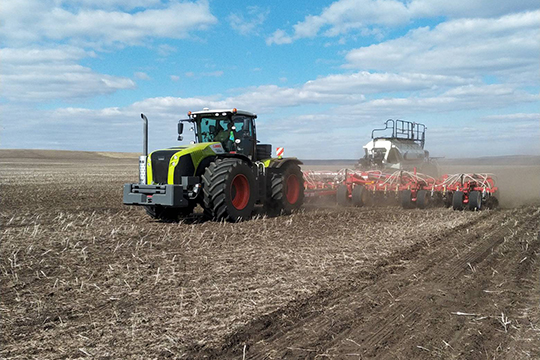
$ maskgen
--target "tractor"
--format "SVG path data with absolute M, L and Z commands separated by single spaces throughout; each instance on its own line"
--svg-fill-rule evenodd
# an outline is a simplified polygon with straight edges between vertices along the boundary
M 401 120 L 396 120 L 390 119 L 385 122 L 385 128 L 372 130 L 371 141 L 364 146 L 365 156 L 358 161 L 357 168 L 361 170 L 384 170 L 388 171 L 405 170 L 409 171 L 416 170 L 421 173 L 434 177 L 438 177 L 439 170 L 435 158 L 430 157 L 428 151 L 424 149 L 426 128 L 424 124 Z
M 304 199 L 304 182 L 299 160 L 295 158 L 272 157 L 272 145 L 258 143 L 255 122 L 257 115 L 250 112 L 235 109 L 213 110 L 206 108 L 201 111 L 188 112 L 188 118 L 178 121 L 178 140 L 183 140 L 184 125 L 189 124 L 195 139 L 190 144 L 154 151 L 148 154 L 148 119 L 142 114 L 144 129 L 143 155 L 139 159 L 139 184 L 125 184 L 123 190 L 123 204 L 143 206 L 150 217 L 163 221 L 176 221 L 180 218 L 191 215 L 197 205 L 201 205 L 205 218 L 218 221 L 224 220 L 234 222 L 250 219 L 256 207 L 263 207 L 268 215 L 289 214 L 300 207 Z

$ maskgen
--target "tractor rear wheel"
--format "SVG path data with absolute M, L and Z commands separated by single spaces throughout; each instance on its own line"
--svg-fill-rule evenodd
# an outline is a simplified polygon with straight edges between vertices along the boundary
M 251 217 L 255 203 L 255 177 L 250 166 L 239 159 L 219 159 L 209 165 L 202 176 L 203 184 L 203 204 L 205 216 L 214 220 L 240 221 L 249 219 Z
M 367 205 L 368 199 L 369 199 L 369 195 L 368 191 L 365 187 L 361 185 L 358 185 L 353 188 L 351 200 L 352 200 L 352 204 L 357 207 L 361 207 Z
M 471 191 L 469 195 L 469 199 L 468 206 L 469 210 L 475 211 L 476 210 L 481 210 L 482 206 L 482 193 L 478 191 Z
M 153 218 L 165 222 L 174 222 L 178 221 L 180 217 L 185 217 L 191 215 L 193 211 L 194 207 L 191 203 L 188 207 L 184 208 L 173 208 L 165 207 L 158 205 L 144 206 L 146 212 L 149 216 Z
M 268 214 L 272 216 L 276 216 L 282 214 L 289 214 L 298 209 L 302 206 L 304 199 L 304 183 L 303 174 L 300 168 L 297 164 L 290 164 L 282 171 L 274 173 L 270 176 L 269 187 L 269 197 L 265 203 L 265 207 Z
M 463 210 L 464 206 L 463 203 L 464 197 L 464 193 L 461 191 L 456 191 L 453 193 L 452 202 L 453 210 Z
M 418 208 L 423 209 L 427 208 L 430 204 L 431 201 L 431 197 L 428 191 L 424 190 L 419 190 L 417 193 L 417 198 L 416 203 Z
M 340 185 L 337 189 L 336 196 L 336 200 L 338 204 L 338 205 L 345 206 L 349 206 L 351 203 L 351 199 L 349 196 L 349 191 L 347 185 Z
M 403 190 L 401 193 L 401 204 L 404 209 L 410 209 L 414 208 L 415 204 L 412 200 L 412 191 L 410 190 Z

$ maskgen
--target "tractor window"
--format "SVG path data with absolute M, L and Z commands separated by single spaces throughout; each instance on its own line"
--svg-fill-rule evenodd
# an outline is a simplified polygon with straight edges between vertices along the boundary
M 222 129 L 219 123 L 219 120 L 215 118 L 202 118 L 200 122 L 199 137 L 199 142 L 214 142 L 215 137 Z
M 237 137 L 252 137 L 253 132 L 252 129 L 252 122 L 251 118 L 243 116 L 235 116 L 233 120 L 234 121 L 234 125 L 236 129 Z

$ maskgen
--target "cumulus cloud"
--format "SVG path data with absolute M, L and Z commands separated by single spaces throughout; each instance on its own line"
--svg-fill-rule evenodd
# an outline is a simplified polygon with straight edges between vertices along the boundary
M 11 43 L 25 43 L 46 40 L 63 40 L 95 42 L 103 44 L 119 43 L 124 44 L 137 44 L 149 37 L 168 38 L 187 38 L 191 31 L 203 30 L 218 21 L 210 12 L 208 1 L 187 2 L 171 1 L 164 6 L 160 2 L 156 3 L 156 7 L 139 11 L 129 12 L 116 7 L 125 3 L 118 1 L 110 1 L 113 10 L 104 10 L 100 8 L 94 8 L 82 7 L 74 9 L 63 2 L 48 0 L 24 0 L 8 2 L 0 14 L 1 32 L 1 38 Z M 88 5 L 88 2 L 82 1 L 80 5 Z
M 249 6 L 247 9 L 247 13 L 246 15 L 239 13 L 231 13 L 228 18 L 230 26 L 236 31 L 240 34 L 245 36 L 250 35 L 260 35 L 260 28 L 264 23 L 269 13 L 269 10 L 263 10 L 256 6 Z
M 512 113 L 510 114 L 501 114 L 486 116 L 480 119 L 480 121 L 490 123 L 502 123 L 506 124 L 511 123 L 534 123 L 537 127 L 540 122 L 540 113 Z
M 441 23 L 432 29 L 425 27 L 412 30 L 402 37 L 350 51 L 346 56 L 348 67 L 398 71 L 417 71 L 421 68 L 424 73 L 440 73 L 465 76 L 484 75 L 506 76 L 537 82 L 538 59 L 540 52 L 540 44 L 538 40 L 540 33 L 540 11 L 508 15 L 497 19 L 460 19 Z
M 448 1 L 444 0 L 414 0 L 405 3 L 397 0 L 337 0 L 327 7 L 318 15 L 308 15 L 301 21 L 293 25 L 293 30 L 291 35 L 281 29 L 276 30 L 267 40 L 267 44 L 289 44 L 296 40 L 304 38 L 313 38 L 321 33 L 325 36 L 330 37 L 339 36 L 355 31 L 364 36 L 375 34 L 380 34 L 380 30 L 372 27 L 393 27 L 408 24 L 414 19 L 438 17 L 443 16 L 451 18 L 469 17 L 467 18 L 500 16 L 511 13 L 538 9 L 537 0 L 519 0 L 508 2 L 499 2 L 495 4 L 490 0 L 471 1 L 467 0 Z
M 143 72 L 135 72 L 134 75 L 136 79 L 143 80 L 149 80 L 151 79 L 149 75 L 147 73 Z
M 8 48 L 0 49 L 0 58 L 2 58 L 2 78 L 3 96 L 11 101 L 18 102 L 63 100 L 90 97 L 114 92 L 120 89 L 131 89 L 135 87 L 135 83 L 129 78 L 120 77 L 97 73 L 86 67 L 76 63 L 83 58 L 96 55 L 78 48 L 66 46 L 62 47 L 44 49 L 38 48 L 22 48 L 16 49 Z

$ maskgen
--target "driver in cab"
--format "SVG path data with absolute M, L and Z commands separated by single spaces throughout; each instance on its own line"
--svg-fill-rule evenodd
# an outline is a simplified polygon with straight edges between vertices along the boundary
M 235 134 L 234 123 L 232 122 L 228 122 L 227 125 L 227 129 L 223 129 L 214 137 L 214 141 L 220 142 L 227 151 L 231 151 L 232 149 L 232 143 L 234 143 L 235 139 Z

